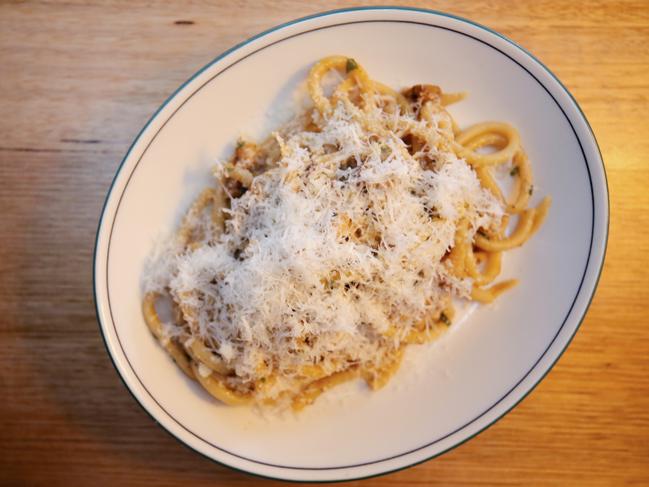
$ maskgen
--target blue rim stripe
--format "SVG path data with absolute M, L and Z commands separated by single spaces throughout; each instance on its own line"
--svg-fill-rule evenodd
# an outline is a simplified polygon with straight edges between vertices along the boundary
M 270 29 L 247 40 L 226 51 L 204 67 L 176 90 L 172 94 L 158 109 L 140 132 L 128 151 L 121 163 L 114 178 L 110 188 L 102 210 L 102 214 L 97 231 L 97 238 L 95 246 L 95 259 L 93 269 L 93 284 L 95 287 L 95 303 L 98 319 L 101 321 L 98 308 L 96 282 L 96 273 L 97 257 L 99 238 L 99 234 L 103 223 L 103 219 L 105 215 L 107 205 L 117 178 L 118 178 L 125 163 L 133 149 L 143 134 L 164 107 L 165 108 L 174 97 L 191 82 L 207 69 L 220 60 L 232 52 L 252 42 L 257 39 L 277 30 L 282 29 L 297 23 L 303 22 L 310 19 L 332 15 L 344 12 L 350 12 L 368 10 L 373 10 L 377 11 L 386 10 L 390 10 L 413 11 L 426 13 L 454 19 L 476 26 L 505 40 L 525 53 L 543 68 L 553 77 L 569 96 L 575 106 L 578 110 L 586 124 L 596 145 L 597 143 L 592 132 L 592 128 L 590 126 L 581 109 L 574 98 L 560 81 L 537 59 L 527 51 L 516 44 L 504 36 L 492 30 L 468 20 L 456 16 L 423 9 L 411 8 L 389 7 L 382 7 L 378 8 L 372 7 L 361 7 L 363 8 L 345 9 L 337 10 L 314 15 L 295 20 L 281 25 L 277 27 Z M 559 354 L 552 365 L 548 368 L 540 379 L 513 405 L 505 412 L 485 427 L 458 443 L 448 449 L 433 456 L 437 456 L 449 450 L 458 446 L 481 432 L 503 416 L 530 393 L 549 371 L 563 353 L 572 339 L 572 337 L 579 327 L 579 324 L 575 329 L 572 336 L 569 339 L 565 347 Z M 252 462 L 258 463 L 277 468 L 308 470 L 313 470 L 309 469 L 268 464 L 243 457 L 239 457 Z M 389 460 L 390 459 L 384 459 L 373 462 L 367 462 L 366 464 L 349 466 L 347 467 L 332 467 L 329 469 L 337 470 L 345 468 L 352 468 Z M 499 51 L 520 65 L 520 64 L 508 55 L 497 48 L 480 39 L 474 38 L 475 39 Z M 600 263 L 599 274 L 592 293 L 590 297 L 589 304 L 592 299 L 600 275 L 603 261 L 602 257 L 602 263 Z M 527 376 L 527 375 L 511 389 L 498 403 L 508 396 Z M 608 214 L 608 186 L 606 180 L 606 174 L 604 169 L 603 172 L 607 190 L 607 204 L 605 213 Z M 466 427 L 479 418 L 476 418 L 455 432 L 449 434 L 449 436 Z M 543 84 L 539 81 L 541 85 L 554 100 L 554 97 Z M 422 23 L 432 27 L 442 28 L 448 30 L 454 30 L 443 27 Z M 460 34 L 473 38 L 472 36 L 462 32 L 454 31 Z M 394 458 L 414 452 L 410 451 L 391 458 Z M 581 141 L 575 131 L 575 135 L 580 145 L 581 145 Z M 593 221 L 595 217 L 595 207 L 593 203 Z M 106 338 L 103 334 L 103 329 L 102 331 L 102 335 L 107 348 Z M 322 28 L 329 28 L 334 27 L 337 25 L 329 25 Z M 524 69 L 533 77 L 536 79 L 536 77 L 530 73 L 527 69 L 521 66 Z M 212 445 L 199 437 L 203 441 L 218 449 L 218 446 Z M 536 363 L 528 373 L 528 374 L 536 368 Z M 316 470 L 327 470 L 330 468 L 317 468 Z M 275 43 L 273 43 L 258 49 L 261 50 Z M 306 34 L 308 31 L 307 31 L 296 34 L 297 35 Z M 566 114 L 566 118 L 570 125 L 572 124 Z M 119 370 L 114 361 L 113 364 L 119 373 Z M 238 457 L 238 455 L 228 452 L 224 450 L 225 452 Z M 289 38 L 284 38 L 275 42 L 280 42 Z M 183 105 L 193 94 L 183 101 Z M 417 450 L 430 446 L 430 444 L 419 448 Z M 167 414 L 170 418 L 175 419 L 168 412 Z M 128 387 L 122 376 L 122 379 L 129 390 L 133 394 Z M 557 103 L 558 107 L 563 111 L 563 108 Z M 372 22 L 381 22 L 381 20 L 369 21 Z M 583 315 L 579 323 L 580 325 L 583 320 Z M 167 121 L 173 117 L 173 113 L 167 120 Z M 606 231 L 606 237 L 608 234 L 608 225 Z M 539 361 L 545 356 L 545 352 L 539 360 Z M 155 402 L 155 398 L 149 393 L 149 394 Z M 592 248 L 592 236 L 591 234 L 591 250 Z M 589 266 L 587 263 L 585 274 Z M 113 359 L 113 358 L 109 350 L 109 356 Z M 138 377 L 134 370 L 132 370 L 136 377 Z M 119 336 L 116 331 L 116 335 L 119 341 Z M 125 357 L 128 362 L 128 358 L 124 352 Z M 181 442 L 187 446 L 183 441 L 178 438 Z M 246 57 L 255 53 L 254 52 L 247 55 Z M 115 219 L 117 215 L 117 208 L 115 214 Z M 402 467 L 396 470 L 399 470 L 407 467 Z M 177 438 L 174 434 L 169 431 L 172 435 Z M 236 61 L 238 62 L 245 58 L 243 58 Z M 146 387 L 142 384 L 142 385 L 146 391 Z M 410 23 L 419 23 L 417 22 L 407 22 Z M 123 190 L 126 191 L 126 185 Z M 159 404 L 162 410 L 166 412 Z M 312 29 L 316 31 L 320 29 Z M 349 22 L 352 23 L 359 23 L 357 22 Z M 199 88 L 194 93 L 201 89 Z M 600 160 L 601 158 L 601 151 L 600 153 Z M 586 162 L 585 153 L 584 158 Z M 588 171 L 588 164 L 586 163 Z M 607 251 L 605 247 L 604 252 Z M 568 314 L 572 311 L 572 307 L 570 311 Z M 394 23 L 394 20 L 390 21 Z M 139 402 L 136 396 L 136 400 Z M 189 448 L 193 449 L 195 448 L 191 447 Z M 382 473 L 388 473 L 387 471 Z M 206 457 L 212 459 L 211 457 Z M 597 147 L 598 151 L 599 147 Z M 145 410 L 144 406 L 142 406 Z

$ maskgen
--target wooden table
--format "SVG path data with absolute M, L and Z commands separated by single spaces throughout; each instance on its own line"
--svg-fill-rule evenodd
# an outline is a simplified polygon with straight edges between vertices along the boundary
M 161 102 L 183 81 L 222 50 L 272 25 L 322 10 L 350 5 L 343 1 L 303 0 L 243 2 L 238 6 L 201 1 L 179 2 L 69 0 L 61 3 L 5 1 L 0 4 L 0 382 L 0 485 L 227 485 L 272 484 L 217 465 L 188 450 L 155 425 L 121 384 L 102 345 L 94 311 L 91 280 L 91 260 L 97 222 L 110 181 L 130 142 Z M 649 485 L 649 115 L 649 9 L 644 1 L 572 2 L 533 0 L 525 2 L 449 1 L 410 3 L 463 15 L 500 31 L 533 52 L 559 76 L 581 104 L 596 133 L 606 163 L 611 195 L 611 220 L 608 256 L 599 288 L 588 315 L 572 345 L 543 383 L 509 415 L 473 440 L 438 459 L 399 473 L 368 481 L 365 485 Z

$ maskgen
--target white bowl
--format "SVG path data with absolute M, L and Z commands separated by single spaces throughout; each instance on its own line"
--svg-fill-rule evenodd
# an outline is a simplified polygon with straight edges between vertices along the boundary
M 436 12 L 401 8 L 362 8 L 323 13 L 274 28 L 226 51 L 179 88 L 151 118 L 123 159 L 107 198 L 98 230 L 94 267 L 95 300 L 103 337 L 114 364 L 133 396 L 163 427 L 182 442 L 213 460 L 255 474 L 282 479 L 321 481 L 359 478 L 385 473 L 421 462 L 447 451 L 482 431 L 516 405 L 544 376 L 566 348 L 584 316 L 596 287 L 605 254 L 609 209 L 604 168 L 593 133 L 574 99 L 554 75 L 529 53 L 497 33 L 466 20 Z M 535 172 L 536 199 L 549 193 L 554 199 L 548 220 L 538 234 L 521 249 L 506 253 L 504 273 L 521 278 L 521 284 L 492 306 L 481 307 L 460 326 L 430 346 L 412 347 L 399 373 L 382 391 L 370 392 L 359 383 L 351 383 L 334 390 L 297 416 L 264 417 L 250 409 L 221 406 L 182 374 L 148 332 L 140 312 L 142 267 L 155 239 L 175 226 L 189 203 L 208 181 L 214 160 L 228 156 L 239 134 L 260 139 L 294 113 L 309 66 L 320 58 L 334 53 L 348 55 L 363 64 L 372 77 L 397 88 L 425 82 L 438 84 L 448 91 L 467 90 L 471 97 L 451 110 L 463 125 L 485 120 L 504 120 L 518 127 Z

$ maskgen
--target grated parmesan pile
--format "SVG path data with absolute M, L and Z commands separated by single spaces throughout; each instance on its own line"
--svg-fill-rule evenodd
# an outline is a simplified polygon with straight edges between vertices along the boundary
M 350 104 L 339 103 L 328 117 L 311 115 L 318 131 L 306 131 L 300 123 L 287 127 L 275 136 L 282 153 L 268 170 L 255 176 L 249 189 L 241 196 L 230 201 L 224 233 L 209 238 L 195 249 L 181 248 L 173 237 L 151 261 L 146 270 L 145 291 L 167 292 L 182 309 L 191 311 L 184 328 L 169 323 L 164 327 L 168 333 L 201 340 L 231 368 L 230 385 L 256 394 L 258 401 L 294 394 L 304 382 L 304 367 L 316 366 L 330 374 L 353 365 L 378 366 L 387 349 L 395 349 L 413 326 L 440 312 L 451 296 L 467 297 L 472 282 L 455 278 L 443 258 L 453 245 L 459 219 L 469 220 L 469 239 L 479 227 L 496 228 L 504 211 L 500 203 L 481 186 L 472 168 L 447 148 L 449 119 L 441 109 L 430 121 L 421 121 L 418 116 L 375 108 L 363 111 Z M 410 154 L 404 139 L 406 134 L 416 134 L 426 143 L 416 154 Z M 216 169 L 217 185 L 228 177 L 223 163 Z M 272 386 L 257 389 L 253 386 L 273 374 Z

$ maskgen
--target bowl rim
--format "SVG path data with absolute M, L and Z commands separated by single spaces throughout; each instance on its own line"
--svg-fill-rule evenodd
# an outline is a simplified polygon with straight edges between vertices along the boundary
M 186 447 L 214 462 L 244 473 L 271 479 L 308 483 L 338 482 L 370 478 L 395 472 L 426 462 L 456 448 L 478 435 L 501 419 L 526 398 L 547 375 L 566 350 L 583 322 L 596 292 L 601 276 L 607 251 L 610 220 L 610 198 L 607 175 L 600 148 L 591 126 L 576 99 L 552 71 L 530 52 L 509 38 L 490 28 L 468 19 L 441 11 L 414 7 L 388 6 L 366 6 L 329 10 L 291 20 L 263 31 L 224 51 L 196 72 L 169 95 L 148 120 L 136 136 L 119 164 L 108 190 L 101 211 L 96 233 L 93 255 L 93 295 L 97 320 L 104 345 L 112 364 L 129 393 L 149 416 L 165 431 Z M 493 419 L 471 434 L 436 453 L 416 461 L 407 460 L 404 465 L 363 475 L 342 476 L 331 479 L 315 479 L 271 475 L 254 471 L 219 460 L 191 445 L 159 421 L 131 387 L 121 370 L 109 345 L 100 309 L 99 285 L 97 278 L 99 244 L 110 245 L 110 234 L 106 243 L 101 238 L 109 203 L 120 175 L 133 150 L 139 143 L 149 127 L 163 110 L 192 82 L 215 64 L 235 52 L 259 39 L 297 24 L 324 17 L 350 13 L 371 12 L 414 12 L 430 16 L 451 19 L 499 37 L 521 52 L 550 76 L 568 96 L 585 127 L 596 149 L 602 172 L 605 194 L 597 194 L 593 186 L 589 161 L 595 158 L 588 158 L 583 148 L 581 139 L 573 126 L 573 132 L 580 146 L 590 179 L 593 212 L 589 256 L 582 278 L 582 282 L 571 307 L 564 320 L 564 326 L 581 294 L 581 288 L 590 269 L 596 267 L 596 275 L 593 280 L 592 289 L 580 317 L 576 321 L 576 326 L 561 349 L 533 384 Z M 281 470 L 308 472 L 328 470 L 337 472 L 385 462 L 414 453 L 457 433 L 475 422 L 505 399 L 522 384 L 544 358 L 563 329 L 563 324 L 544 352 L 525 375 L 493 405 L 461 427 L 431 443 L 385 458 L 359 464 L 329 467 L 294 467 L 267 463 L 230 452 L 198 437 L 212 447 L 230 455 L 252 463 Z M 528 72 L 552 97 L 572 127 L 572 123 L 564 110 L 564 105 L 557 100 L 543 83 L 523 65 L 503 51 L 483 40 L 466 33 L 442 26 L 420 22 L 409 22 L 449 30 L 469 37 L 497 50 Z M 606 222 L 599 245 L 603 245 L 599 262 L 589 263 L 595 244 L 595 202 L 596 198 Z M 341 22 L 326 25 L 332 27 L 351 22 Z M 181 423 L 161 408 L 168 415 L 182 427 Z M 376 22 L 385 22 L 390 20 L 369 20 Z M 158 403 L 150 392 L 151 399 Z M 305 34 L 308 30 L 295 35 Z M 121 197 L 128 183 L 123 188 Z M 173 117 L 174 111 L 167 120 Z

